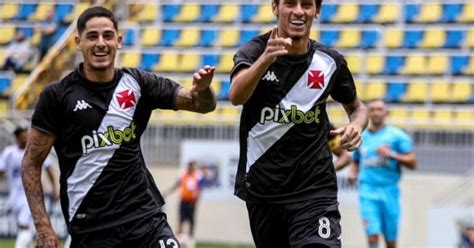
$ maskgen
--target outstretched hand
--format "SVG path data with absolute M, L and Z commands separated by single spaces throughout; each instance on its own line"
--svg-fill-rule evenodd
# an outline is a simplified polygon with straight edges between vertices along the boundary
M 271 63 L 275 62 L 278 56 L 281 56 L 287 54 L 288 52 L 287 48 L 292 45 L 292 41 L 291 38 L 282 38 L 278 36 L 278 27 L 274 26 L 271 31 L 271 34 L 269 39 L 268 39 L 266 48 L 262 55 L 267 61 Z
M 349 151 L 353 151 L 357 149 L 362 143 L 361 133 L 362 131 L 360 127 L 354 124 L 351 123 L 347 125 L 348 126 L 338 128 L 330 131 L 331 136 L 332 135 L 341 135 L 339 142 L 340 147 Z
M 206 65 L 193 74 L 193 85 L 191 91 L 196 92 L 200 92 L 208 88 L 212 81 L 214 75 L 215 67 L 213 66 Z

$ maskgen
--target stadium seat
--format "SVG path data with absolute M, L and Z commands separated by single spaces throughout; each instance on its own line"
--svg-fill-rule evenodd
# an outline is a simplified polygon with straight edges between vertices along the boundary
M 258 35 L 258 30 L 252 29 L 248 30 L 241 30 L 240 34 L 240 38 L 239 41 L 238 46 L 240 46 L 249 41 L 254 37 Z
M 15 35 L 15 31 L 16 31 L 14 26 L 2 26 L 4 25 L 0 26 L 0 34 L 1 32 L 0 39 L 0 45 L 5 45 L 9 43 L 14 39 Z
M 443 29 L 439 28 L 434 28 L 436 29 L 429 29 L 425 31 L 424 31 L 422 40 L 421 41 L 419 45 L 420 48 L 440 48 L 445 44 L 446 40 L 446 33 Z
M 215 93 L 216 94 L 217 94 L 220 92 L 221 88 L 221 82 L 223 81 L 215 78 L 212 81 L 211 86 Z M 218 94 L 217 96 L 217 98 L 219 98 Z
M 180 62 L 178 68 L 177 67 L 177 72 L 193 72 L 197 70 L 201 65 L 200 64 L 200 56 L 198 53 L 194 52 L 188 52 L 181 55 Z
M 386 92 L 386 86 L 385 82 L 375 81 L 373 81 L 365 84 L 367 84 L 366 90 L 365 99 L 361 99 L 364 101 L 368 101 L 376 99 L 381 99 L 385 96 Z
M 200 16 L 201 7 L 199 4 L 193 3 L 185 3 L 181 5 L 181 8 L 179 14 L 175 17 L 173 21 L 178 22 L 193 22 L 197 20 Z
M 385 57 L 379 54 L 369 54 L 367 57 L 366 65 L 367 67 L 367 73 L 372 74 L 380 74 L 384 71 L 385 65 Z
M 310 32 L 310 39 L 312 39 L 319 42 L 320 40 L 320 31 L 318 30 L 312 29 Z
M 158 14 L 158 6 L 155 4 L 143 4 L 142 7 L 143 9 L 138 13 L 137 18 L 136 20 L 139 22 L 154 22 L 157 20 Z
M 24 21 L 28 20 L 29 16 L 33 14 L 35 12 L 36 6 L 35 4 L 31 3 L 22 3 L 20 6 L 17 17 L 16 18 L 20 20 Z
M 360 48 L 364 48 L 365 49 L 370 48 L 374 48 L 377 46 L 379 39 L 380 36 L 378 31 L 372 30 L 365 30 L 367 31 L 362 31 L 362 39 L 360 45 L 359 43 Z
M 472 82 L 466 81 L 467 82 L 461 81 L 455 81 L 457 82 L 453 82 L 452 89 L 451 101 L 453 102 L 464 103 L 468 101 L 468 100 L 472 98 L 472 90 L 473 86 Z
M 410 112 L 411 112 L 410 119 L 412 122 L 414 124 L 418 126 L 427 126 L 432 125 L 431 118 L 431 111 L 424 107 L 415 107 L 413 108 L 412 108 Z
M 379 10 L 377 14 L 372 20 L 376 23 L 393 23 L 399 20 L 400 16 L 400 4 L 398 3 L 385 3 L 385 2 L 379 6 Z
M 5 99 L 0 99 L 0 113 L 6 113 L 9 108 L 9 101 Z
M 396 125 L 406 125 L 408 121 L 409 113 L 407 108 L 405 107 L 390 107 L 388 110 L 388 122 L 393 124 Z
M 388 102 L 401 102 L 404 95 L 406 94 L 407 86 L 406 82 L 389 82 L 387 86 L 387 91 L 384 99 Z
M 428 59 L 427 64 L 427 70 L 425 70 L 425 74 L 426 73 L 434 75 L 439 75 L 444 74 L 446 73 L 448 68 L 449 68 L 449 58 L 444 54 L 433 54 L 426 59 Z
M 456 55 L 457 56 L 452 56 L 450 57 L 450 61 L 451 69 L 450 67 L 451 74 L 456 75 L 460 75 L 464 74 L 464 71 L 467 66 L 469 62 L 469 58 L 468 56 Z
M 404 32 L 399 28 L 395 28 L 389 27 L 391 28 L 387 28 L 385 32 L 385 47 L 390 48 L 400 48 L 402 45 L 404 41 Z
M 452 124 L 453 120 L 453 115 L 452 110 L 453 109 L 444 107 L 445 108 L 438 108 L 434 111 L 433 112 L 432 124 L 434 124 L 438 126 L 446 126 Z
M 423 38 L 423 31 L 421 30 L 408 30 L 404 32 L 404 37 L 403 48 L 416 48 L 420 45 L 419 44 Z
M 17 16 L 19 8 L 19 4 L 17 3 L 2 3 L 4 4 L 0 4 L 0 13 L 2 13 L 0 17 L 0 20 L 6 21 L 4 20 L 10 20 Z
M 354 3 L 344 3 L 342 4 L 338 4 L 338 6 L 336 14 L 331 18 L 331 22 L 338 23 L 353 23 L 357 21 L 359 13 L 359 9 L 358 4 Z
M 213 46 L 216 42 L 216 41 L 219 31 L 215 29 L 202 29 L 201 32 L 201 38 L 199 42 L 198 46 L 203 47 L 208 47 Z
M 162 6 L 162 18 L 164 22 L 173 22 L 176 16 L 179 14 L 180 10 L 180 5 L 176 4 L 166 4 Z
M 220 23 L 228 23 L 233 22 L 237 20 L 239 16 L 239 5 L 232 3 L 223 3 L 219 6 L 219 10 L 218 12 L 212 20 L 213 22 Z
M 349 68 L 350 70 L 353 74 L 357 74 L 362 73 L 362 58 L 360 54 L 347 54 L 345 57 L 346 60 Z
M 64 19 L 65 22 L 70 23 L 76 18 L 78 18 L 82 12 L 90 6 L 90 3 L 86 2 L 80 2 L 75 4 L 73 9 L 71 13 L 67 16 Z
M 73 4 L 65 3 L 57 3 L 55 6 L 55 20 L 58 22 L 60 22 L 69 15 L 74 8 L 74 6 Z
M 233 66 L 233 54 L 231 53 L 224 53 L 226 54 L 221 54 L 219 57 L 219 62 L 216 66 L 216 72 L 221 73 L 226 73 L 230 72 Z
M 252 22 L 252 18 L 254 17 L 257 12 L 257 10 L 258 6 L 254 4 L 241 4 L 240 7 L 240 18 L 243 23 L 247 23 Z
M 230 122 L 234 122 L 237 120 L 239 120 L 240 114 L 240 110 L 234 106 L 223 106 L 218 110 L 220 110 L 220 114 L 225 120 L 229 120 Z
M 469 58 L 469 62 L 464 71 L 463 72 L 464 75 L 474 75 L 474 56 L 471 52 L 471 56 Z
M 401 74 L 408 75 L 419 75 L 424 74 L 427 66 L 427 61 L 425 55 L 421 55 L 417 54 L 419 55 L 409 55 L 405 57 L 405 63 L 403 67 L 400 72 Z
M 215 4 L 207 4 L 201 6 L 201 14 L 198 20 L 198 22 L 212 22 L 215 16 L 218 12 L 219 10 L 219 6 Z
M 158 54 L 154 53 L 143 53 L 142 55 L 140 68 L 148 71 L 154 70 L 153 69 L 158 61 Z
M 235 28 L 227 28 L 225 29 L 221 29 L 219 33 L 218 39 L 217 39 L 215 44 L 216 46 L 227 47 L 235 47 L 238 45 L 239 39 L 239 30 Z
M 339 39 L 340 35 L 340 31 L 334 30 L 324 30 L 320 32 L 320 42 L 325 45 L 333 48 Z
M 355 80 L 355 84 L 357 93 L 357 97 L 363 101 L 362 99 L 366 99 L 367 89 L 366 91 L 367 85 L 367 83 L 363 82 L 358 81 L 360 80 Z M 328 100 L 332 101 L 334 100 L 330 97 L 329 96 Z
M 28 18 L 29 21 L 34 21 L 34 22 L 46 20 L 46 15 L 47 17 L 48 12 L 56 10 L 55 9 L 55 5 L 51 3 L 41 3 L 36 6 L 35 12 L 32 13 Z
M 158 45 L 161 39 L 161 31 L 157 28 L 153 28 L 146 28 L 142 30 L 140 40 L 140 45 L 143 46 L 154 46 Z
M 474 48 L 474 29 L 469 29 L 467 32 L 466 46 L 469 48 Z
M 361 42 L 361 32 L 360 30 L 352 29 L 347 29 L 339 32 L 339 36 L 337 41 L 334 45 L 335 47 L 344 48 L 355 48 L 359 46 Z
M 222 81 L 221 81 L 220 85 L 220 89 L 218 93 L 218 99 L 221 100 L 229 100 L 229 95 L 230 85 L 231 85 L 230 81 L 226 80 Z
M 10 89 L 12 83 L 12 79 L 11 76 L 2 74 L 0 74 L 0 96 L 4 96 L 2 97 L 8 96 L 11 94 Z
M 359 7 L 359 11 L 358 20 L 356 20 L 360 23 L 371 23 L 379 10 L 379 5 L 375 4 L 361 4 Z
M 404 56 L 396 55 L 390 55 L 385 57 L 385 67 L 383 73 L 386 74 L 400 74 L 400 72 L 404 66 L 405 64 L 406 66 L 405 58 Z
M 197 45 L 200 40 L 200 30 L 196 28 L 185 28 L 181 30 L 179 38 L 174 44 L 174 46 L 185 47 L 192 47 Z
M 136 30 L 131 28 L 128 28 L 123 31 L 123 40 L 122 44 L 125 46 L 131 46 L 135 45 L 136 35 Z
M 430 83 L 431 89 L 431 100 L 434 102 L 440 103 L 449 102 L 450 98 L 450 85 L 448 82 L 442 81 L 434 81 Z
M 416 19 L 415 18 L 415 22 L 420 23 L 433 23 L 437 22 L 441 19 L 443 12 L 443 6 L 439 3 L 422 3 L 421 6 L 420 12 Z
M 334 4 L 323 4 L 322 6 L 320 18 L 320 22 L 323 23 L 327 23 L 332 21 L 332 19 L 336 14 L 338 10 L 338 5 Z
M 424 102 L 428 100 L 428 86 L 426 82 L 422 81 L 410 81 L 408 85 L 406 94 L 403 98 L 404 103 L 405 102 Z
M 214 54 L 201 54 L 201 59 L 202 63 L 200 64 L 205 65 L 217 66 L 217 65 L 219 61 L 218 55 Z
M 159 43 L 159 45 L 164 46 L 173 46 L 176 40 L 179 39 L 180 34 L 181 30 L 179 29 L 163 29 L 162 32 L 161 39 Z
M 456 22 L 457 19 L 460 14 L 461 14 L 462 10 L 462 5 L 457 3 L 449 3 L 443 5 L 443 15 L 441 18 L 441 22 L 445 23 Z
M 340 123 L 344 123 L 347 122 L 347 115 L 345 111 L 342 107 L 338 106 L 334 106 L 327 109 L 328 111 L 328 115 L 329 119 L 333 125 L 336 125 Z
M 471 109 L 458 109 L 453 113 L 454 115 L 453 121 L 457 124 L 464 123 L 472 126 L 472 124 L 474 121 L 474 111 Z
M 443 46 L 445 48 L 461 48 L 465 40 L 467 41 L 466 35 L 468 35 L 468 32 L 465 32 L 461 30 L 448 30 L 446 33 L 446 38 L 445 42 Z
M 158 63 L 156 65 L 153 70 L 157 72 L 172 72 L 176 70 L 179 66 L 179 55 L 177 52 L 171 51 L 164 51 L 160 54 Z
M 470 3 L 466 2 L 463 6 L 462 12 L 460 16 L 459 16 L 457 20 L 458 22 L 467 23 L 473 23 L 474 21 L 474 15 L 471 13 L 474 13 L 474 3 Z
M 129 51 L 124 53 L 123 53 L 121 57 L 120 64 L 121 67 L 137 67 L 140 65 L 141 61 L 141 54 L 138 52 Z
M 273 13 L 271 5 L 272 4 L 266 3 L 258 5 L 258 6 L 256 14 L 253 16 L 252 21 L 256 23 L 270 23 L 277 19 L 276 18 Z

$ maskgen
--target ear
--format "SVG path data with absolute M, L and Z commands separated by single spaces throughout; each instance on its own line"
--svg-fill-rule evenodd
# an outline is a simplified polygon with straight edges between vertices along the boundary
M 77 35 L 73 38 L 75 39 L 76 48 L 79 52 L 81 50 L 80 47 L 81 37 L 80 39 L 79 35 Z
M 117 38 L 118 42 L 118 44 L 117 48 L 119 49 L 123 48 L 122 47 L 123 36 L 122 33 L 119 33 Z
M 272 1 L 272 11 L 274 15 L 278 18 L 278 7 L 276 3 L 274 2 L 276 1 Z
M 318 19 L 319 19 L 321 12 L 321 8 L 317 8 L 316 10 L 316 14 L 315 18 Z

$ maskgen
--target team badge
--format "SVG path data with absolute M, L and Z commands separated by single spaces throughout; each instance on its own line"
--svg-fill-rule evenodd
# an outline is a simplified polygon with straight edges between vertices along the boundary
M 118 93 L 117 94 L 116 98 L 119 105 L 122 109 L 126 109 L 132 107 L 136 104 L 136 99 L 135 95 L 133 91 L 129 89 L 127 89 Z
M 314 89 L 322 89 L 324 86 L 324 74 L 319 70 L 310 70 L 308 74 L 308 84 L 309 88 Z

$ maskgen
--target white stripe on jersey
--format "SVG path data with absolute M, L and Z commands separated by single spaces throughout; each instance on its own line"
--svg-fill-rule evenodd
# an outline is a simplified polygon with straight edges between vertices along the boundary
M 299 110 L 306 112 L 310 110 L 318 99 L 319 99 L 327 87 L 331 78 L 336 70 L 336 63 L 333 58 L 325 53 L 319 51 L 315 51 L 312 61 L 308 69 L 282 100 L 279 104 L 280 109 L 291 109 L 291 105 L 296 105 Z M 247 157 L 246 172 L 248 172 L 251 166 L 275 143 L 294 125 L 294 123 L 284 124 L 271 121 L 267 121 L 263 123 L 257 123 L 250 131 L 247 140 Z M 308 85 L 308 74 L 310 70 L 320 70 L 324 75 L 324 86 L 320 89 L 310 89 Z
M 69 221 L 73 221 L 72 220 L 84 198 L 96 181 L 109 161 L 112 157 L 114 153 L 121 146 L 118 144 L 111 144 L 113 145 L 98 148 L 93 147 L 77 161 L 73 172 L 67 180 L 67 192 L 69 200 Z M 141 89 L 137 81 L 130 74 L 123 74 L 113 94 L 108 110 L 103 119 L 97 131 L 101 133 L 105 132 L 110 125 L 116 129 L 123 130 L 131 125 L 137 104 L 141 95 Z M 135 95 L 135 103 L 133 107 L 122 109 L 117 100 L 117 93 L 125 90 L 132 90 Z

